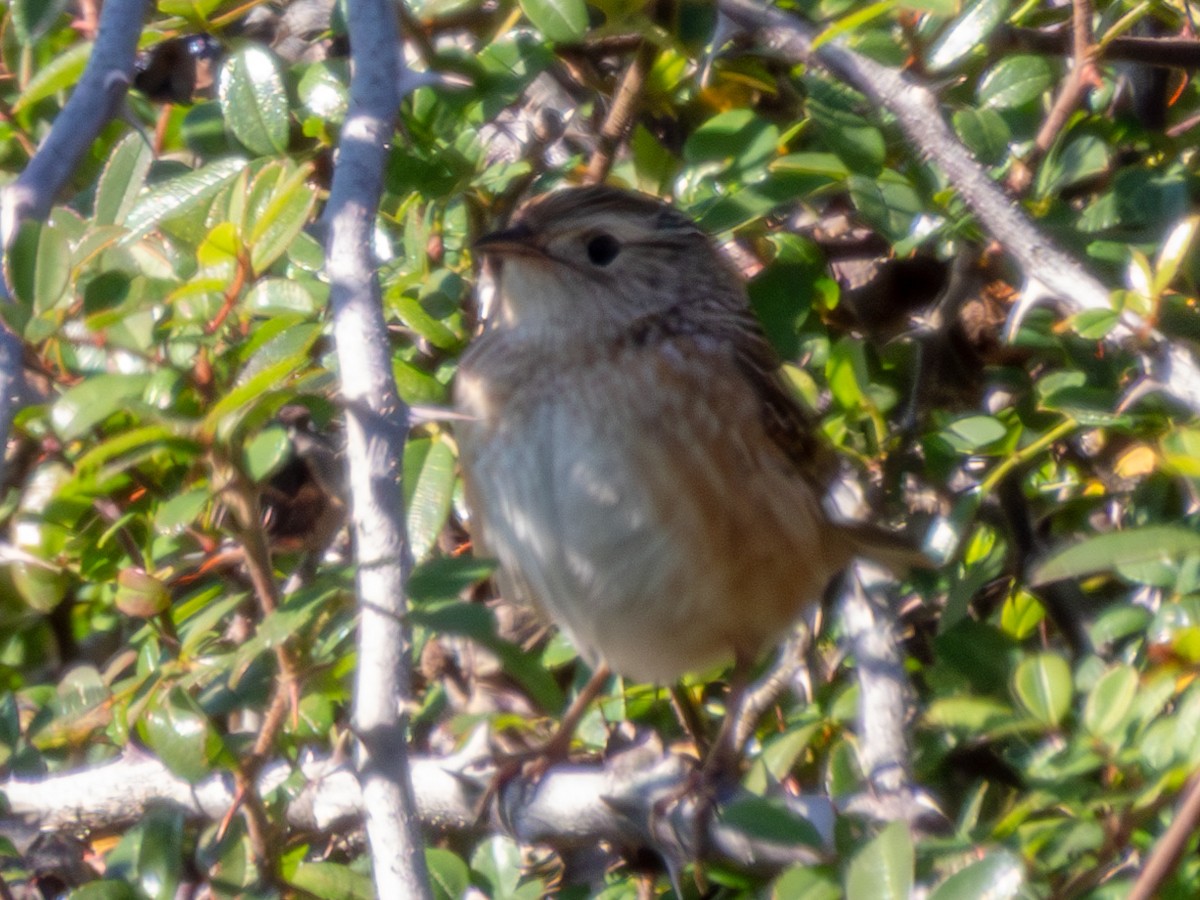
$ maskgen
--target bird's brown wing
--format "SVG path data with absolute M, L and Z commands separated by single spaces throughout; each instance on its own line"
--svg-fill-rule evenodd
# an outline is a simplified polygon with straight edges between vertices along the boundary
M 731 349 L 738 369 L 754 392 L 759 404 L 762 424 L 768 436 L 810 481 L 823 489 L 837 473 L 836 455 L 820 435 L 815 418 L 806 411 L 787 386 L 781 370 L 781 362 L 750 309 L 722 308 L 717 316 L 710 309 L 699 326 L 694 315 L 678 306 L 636 322 L 633 334 L 637 343 L 651 343 L 683 336 L 700 336 L 723 343 Z

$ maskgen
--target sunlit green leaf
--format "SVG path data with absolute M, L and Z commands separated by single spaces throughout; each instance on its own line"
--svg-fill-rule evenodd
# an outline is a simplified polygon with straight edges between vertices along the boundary
M 229 57 L 221 68 L 218 95 L 227 125 L 240 142 L 257 155 L 281 154 L 288 148 L 289 116 L 287 94 L 275 59 L 264 47 L 248 45 Z
M 1015 671 L 1012 684 L 1014 693 L 1023 708 L 1037 720 L 1047 726 L 1054 727 L 1058 726 L 1069 710 L 1073 692 L 1070 668 L 1060 656 L 1048 653 L 1041 653 L 1022 661 Z
M 1088 537 L 1076 543 L 1053 552 L 1033 569 L 1029 578 L 1030 584 L 1035 586 L 1061 580 L 1114 571 L 1119 566 L 1159 562 L 1170 563 L 1189 555 L 1200 554 L 1200 532 L 1191 529 L 1170 525 L 1160 525 L 1114 532 Z
M 586 7 L 583 0 L 520 0 L 521 8 L 529 19 L 549 40 L 557 42 L 570 42 L 579 40 L 585 32 L 588 22 Z
M 914 850 L 908 827 L 904 822 L 893 822 L 854 855 L 847 870 L 845 886 L 847 900 L 908 900 L 912 895 L 914 876 Z

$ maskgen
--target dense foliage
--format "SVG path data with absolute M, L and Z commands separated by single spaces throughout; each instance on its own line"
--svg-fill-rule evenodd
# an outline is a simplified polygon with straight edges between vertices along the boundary
M 800 14 L 874 59 L 928 81 L 958 136 L 1050 235 L 1112 287 L 1114 308 L 1061 320 L 1047 306 L 1031 310 L 1008 340 L 1004 320 L 1024 284 L 961 204 L 952 185 L 852 88 L 817 68 L 794 68 L 730 36 L 702 0 L 424 0 L 406 16 L 413 67 L 443 74 L 405 100 L 391 154 L 375 243 L 400 395 L 419 407 L 446 403 L 457 357 L 476 326 L 474 240 L 528 194 L 581 178 L 639 37 L 654 48 L 629 133 L 608 178 L 671 199 L 724 242 L 751 277 L 751 297 L 797 391 L 863 483 L 875 516 L 941 537 L 946 565 L 903 586 L 903 637 L 917 705 L 912 718 L 915 779 L 945 814 L 941 827 L 922 831 L 845 816 L 820 864 L 761 879 L 713 868 L 702 874 L 726 896 L 906 896 L 914 879 L 946 896 L 1119 897 L 1172 820 L 1178 795 L 1200 760 L 1200 538 L 1196 537 L 1200 434 L 1194 415 L 1140 380 L 1136 356 L 1102 340 L 1126 308 L 1180 342 L 1200 337 L 1193 239 L 1200 93 L 1184 71 L 1105 61 L 1042 155 L 1031 150 L 1070 65 L 1071 40 L 1022 50 L 1020 31 L 1070 25 L 1071 8 L 1032 0 L 858 5 L 845 0 L 791 3 Z M 337 501 L 302 456 L 305 445 L 337 442 L 337 377 L 327 333 L 319 216 L 349 98 L 343 8 L 289 35 L 277 8 L 234 0 L 159 0 L 142 39 L 146 68 L 180 63 L 153 53 L 171 38 L 206 33 L 216 41 L 174 51 L 216 75 L 163 84 L 144 75 L 46 223 L 25 223 L 6 257 L 4 321 L 25 341 L 29 395 L 10 439 L 0 511 L 7 549 L 0 572 L 0 773 L 29 779 L 97 765 L 135 743 L 187 780 L 344 747 L 355 657 L 353 576 Z M 588 674 L 567 643 L 497 606 L 464 534 L 452 428 L 433 412 L 413 426 L 404 461 L 420 694 L 412 725 L 417 752 L 446 753 L 482 722 L 527 737 L 541 732 Z M 174 896 L 179 883 L 202 882 L 217 897 L 292 889 L 316 896 L 369 895 L 369 867 L 361 840 L 279 828 L 288 783 L 262 804 L 275 833 L 275 888 L 253 864 L 244 819 L 197 824 L 166 808 L 113 836 L 89 835 L 90 863 L 110 880 L 75 896 Z M 809 653 L 811 698 L 782 697 L 750 743 L 746 782 L 847 797 L 864 788 L 856 756 L 854 660 L 840 655 L 835 621 Z M 7 180 L 22 170 L 82 71 L 92 37 L 84 2 L 8 0 L 0 36 L 0 165 Z M 429 835 L 438 895 L 540 896 L 563 872 L 549 850 L 526 857 L 503 835 Z M 577 734 L 580 753 L 603 750 L 607 722 L 626 719 L 681 739 L 665 689 L 617 682 Z M 1189 26 L 1180 4 L 1095 0 L 1093 29 L 1100 46 L 1133 30 L 1178 36 Z M 669 878 L 654 866 L 598 875 L 609 899 L 670 890 Z M 53 883 L 11 841 L 0 836 L 0 876 Z M 1160 896 L 1200 894 L 1196 837 Z M 715 729 L 722 672 L 683 685 Z M 265 719 L 284 709 L 268 747 L 254 746 Z M 298 674 L 294 697 L 275 691 L 281 668 Z M 600 890 L 596 881 L 561 888 L 570 897 Z

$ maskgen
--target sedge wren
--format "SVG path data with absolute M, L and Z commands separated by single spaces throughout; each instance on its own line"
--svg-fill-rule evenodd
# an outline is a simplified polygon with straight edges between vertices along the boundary
M 834 523 L 821 504 L 833 456 L 781 378 L 779 360 L 752 314 L 742 279 L 689 217 L 653 198 L 601 185 L 550 192 L 525 204 L 507 229 L 482 238 L 475 246 L 491 260 L 496 298 L 484 330 L 464 354 L 457 377 L 456 400 L 463 417 L 456 430 L 476 546 L 499 561 L 499 587 L 509 599 L 530 602 L 563 629 L 584 658 L 632 678 L 661 683 L 730 659 L 746 665 L 781 636 L 855 555 L 914 554 L 894 538 L 861 525 Z

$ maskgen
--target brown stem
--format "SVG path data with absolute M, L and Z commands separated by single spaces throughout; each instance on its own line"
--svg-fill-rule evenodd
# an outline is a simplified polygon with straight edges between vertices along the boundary
M 624 73 L 615 93 L 611 107 L 598 136 L 597 147 L 591 158 L 585 178 L 585 183 L 598 183 L 604 180 L 612 166 L 615 153 L 631 129 L 648 72 L 657 54 L 657 47 L 644 38 L 634 58 Z
M 1118 37 L 1104 43 L 1097 51 L 1097 59 L 1109 62 L 1131 62 L 1185 69 L 1200 68 L 1200 41 L 1188 38 Z M 1063 30 L 1050 31 L 1026 28 L 1006 27 L 998 30 L 998 49 L 1013 48 L 1044 54 L 1064 54 L 1072 52 L 1073 37 Z
M 1026 157 L 1014 166 L 1008 180 L 1010 188 L 1016 193 L 1024 192 L 1032 180 L 1032 173 L 1058 136 L 1070 116 L 1079 105 L 1090 88 L 1098 80 L 1095 65 L 1096 51 L 1091 28 L 1092 9 L 1089 0 L 1072 0 L 1072 65 L 1034 142 L 1034 146 Z
M 1128 900 L 1148 900 L 1159 895 L 1159 890 L 1166 879 L 1178 864 L 1185 851 L 1190 838 L 1200 825 L 1200 774 L 1193 776 L 1187 787 L 1175 818 L 1163 836 L 1155 846 L 1128 896 Z
M 244 249 L 239 252 L 233 278 L 224 295 L 222 307 L 214 318 L 205 328 L 205 333 L 211 335 L 219 329 L 232 310 L 235 303 L 245 283 L 250 266 L 249 254 Z

